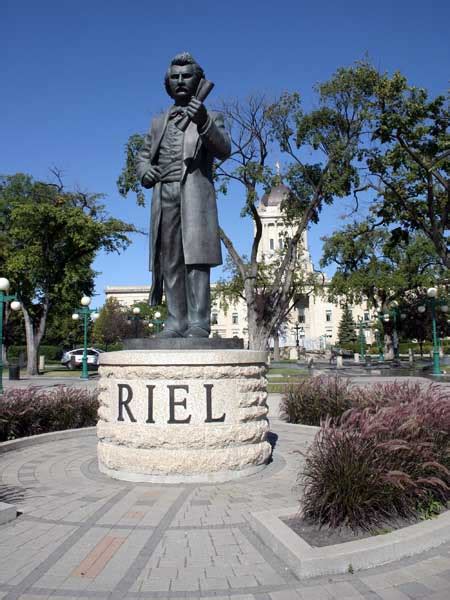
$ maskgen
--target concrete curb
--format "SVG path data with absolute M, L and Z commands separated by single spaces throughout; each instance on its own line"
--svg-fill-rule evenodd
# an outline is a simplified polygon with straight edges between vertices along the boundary
M 281 509 L 250 513 L 249 520 L 252 528 L 274 552 L 284 560 L 300 578 L 339 574 L 377 566 L 421 553 L 450 540 L 450 510 L 435 518 L 388 533 L 361 540 L 323 547 L 313 547 L 290 529 L 281 519 L 298 515 L 298 506 Z
M 57 441 L 64 439 L 71 439 L 80 436 L 89 435 L 96 432 L 96 426 L 81 428 L 57 431 L 20 438 L 0 443 L 0 454 L 24 448 L 31 446 L 43 444 L 48 442 Z
M 8 522 L 12 521 L 16 519 L 17 511 L 16 506 L 4 502 L 0 502 L 0 526 Z

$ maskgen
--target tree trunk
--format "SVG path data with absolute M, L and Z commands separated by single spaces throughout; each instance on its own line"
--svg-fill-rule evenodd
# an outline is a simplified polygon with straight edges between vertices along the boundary
M 38 374 L 37 359 L 37 350 L 36 343 L 33 326 L 29 313 L 24 309 L 24 316 L 26 336 L 27 352 L 27 374 L 32 375 Z
M 274 351 L 273 360 L 276 361 L 280 361 L 280 351 L 279 340 L 279 336 L 278 332 L 274 332 L 273 336 L 274 346 Z
M 44 300 L 43 312 L 38 324 L 36 331 L 35 331 L 33 322 L 27 309 L 22 304 L 22 309 L 24 317 L 26 335 L 27 349 L 27 374 L 31 375 L 35 375 L 39 374 L 38 367 L 38 352 L 45 330 L 47 314 L 48 314 L 48 301 Z
M 249 335 L 249 350 L 267 351 L 270 337 L 271 335 L 271 331 L 266 329 L 258 320 L 258 313 L 247 300 L 248 335 Z

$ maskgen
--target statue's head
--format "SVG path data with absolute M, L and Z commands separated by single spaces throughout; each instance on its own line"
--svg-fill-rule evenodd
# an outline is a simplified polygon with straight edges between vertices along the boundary
M 200 80 L 204 77 L 204 71 L 191 55 L 186 51 L 175 56 L 172 60 L 165 76 L 165 87 L 168 94 L 179 104 L 187 104 L 196 91 Z

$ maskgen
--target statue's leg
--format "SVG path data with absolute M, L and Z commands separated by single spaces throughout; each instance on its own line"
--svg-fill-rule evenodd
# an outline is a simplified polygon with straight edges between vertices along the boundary
M 211 309 L 210 294 L 210 265 L 187 265 L 186 270 L 187 303 L 188 315 L 188 328 L 186 335 L 190 337 L 208 337 L 210 332 L 210 313 Z
M 186 281 L 186 270 L 184 262 L 181 227 L 180 200 L 180 183 L 162 183 L 161 190 L 161 209 L 160 242 L 159 248 L 160 252 L 160 262 L 168 312 L 168 316 L 165 322 L 165 328 L 160 337 L 170 336 L 169 331 L 182 336 L 187 328 Z

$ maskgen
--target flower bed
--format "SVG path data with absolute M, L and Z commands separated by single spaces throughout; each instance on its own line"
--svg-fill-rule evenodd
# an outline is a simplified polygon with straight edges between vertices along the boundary
M 348 381 L 336 379 L 328 383 L 323 379 L 285 394 L 283 411 L 291 417 L 291 422 L 301 422 L 302 417 L 309 424 L 322 423 L 319 432 L 305 456 L 304 465 L 299 475 L 299 481 L 304 487 L 302 506 L 304 518 L 320 525 L 373 530 L 392 520 L 433 516 L 445 508 L 450 499 L 450 394 L 439 386 L 404 383 L 380 384 L 367 388 L 351 387 Z
M 87 427 L 95 425 L 97 421 L 98 401 L 98 392 L 74 387 L 57 386 L 50 390 L 39 387 L 32 387 L 21 389 L 9 389 L 5 391 L 0 401 L 0 442 L 38 434 L 67 429 Z

